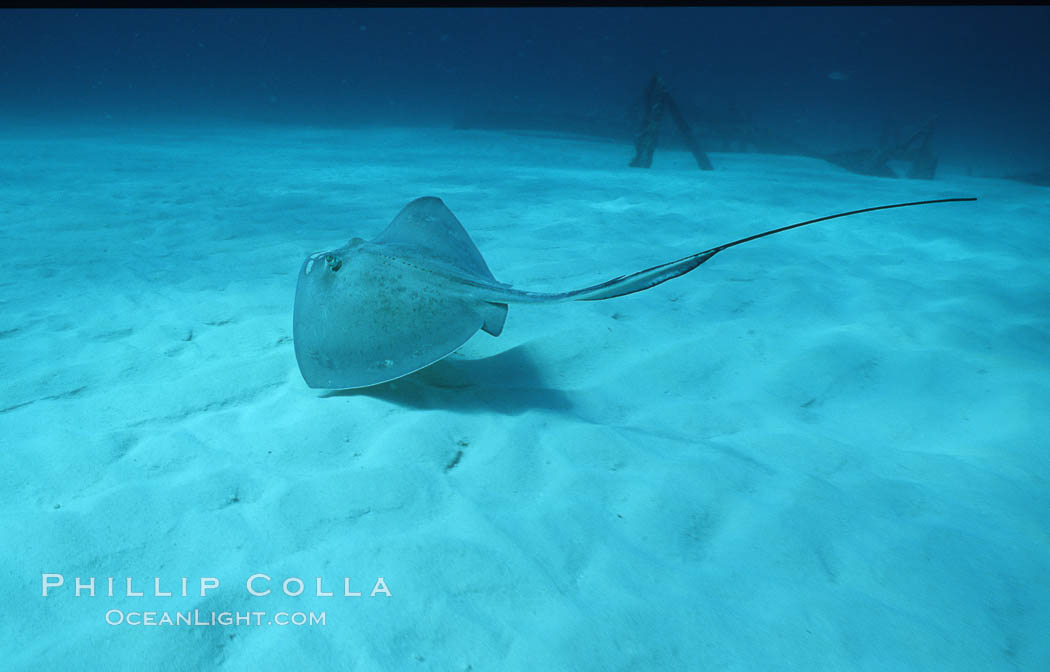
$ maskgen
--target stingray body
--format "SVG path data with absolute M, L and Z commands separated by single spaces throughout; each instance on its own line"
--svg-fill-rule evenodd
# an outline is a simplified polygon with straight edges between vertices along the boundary
M 673 261 L 578 290 L 561 293 L 540 293 L 518 290 L 496 280 L 462 225 L 439 198 L 425 197 L 410 202 L 381 234 L 369 242 L 355 237 L 341 249 L 309 255 L 299 272 L 293 315 L 293 340 L 298 365 L 306 383 L 312 388 L 345 389 L 370 386 L 405 376 L 449 355 L 481 329 L 496 337 L 501 333 L 510 303 L 548 303 L 579 300 L 603 300 L 644 290 L 691 271 L 724 249 L 772 234 L 825 220 L 881 209 L 976 199 L 960 198 L 887 205 L 828 216 L 757 234 Z

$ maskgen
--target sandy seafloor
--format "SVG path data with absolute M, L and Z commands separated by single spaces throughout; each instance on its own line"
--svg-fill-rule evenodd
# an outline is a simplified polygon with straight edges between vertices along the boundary
M 5 670 L 1050 670 L 1050 375 L 1048 189 L 1006 181 L 952 176 L 922 182 L 855 176 L 812 158 L 714 153 L 715 172 L 701 173 L 685 152 L 658 152 L 652 170 L 628 169 L 631 147 L 570 139 L 434 129 L 173 126 L 134 128 L 8 125 L 0 140 L 0 539 L 0 656 Z M 980 202 L 895 210 L 819 224 L 731 249 L 687 276 L 649 291 L 609 301 L 514 307 L 499 339 L 480 333 L 451 358 L 419 373 L 373 389 L 334 394 L 307 389 L 297 369 L 290 337 L 297 268 L 307 254 L 380 232 L 407 201 L 423 195 L 441 196 L 469 231 L 498 279 L 532 291 L 560 291 L 592 284 L 763 230 L 835 212 L 894 202 L 976 194 Z M 325 612 L 325 626 L 107 626 L 112 611 Z M 275 595 L 252 598 L 243 584 L 256 571 L 271 575 Z M 98 577 L 97 597 L 72 595 L 77 577 Z M 42 598 L 41 573 L 61 573 L 67 585 Z M 167 592 L 188 576 L 191 596 L 154 596 L 154 576 Z M 303 597 L 279 594 L 286 576 L 305 580 Z M 205 599 L 195 593 L 200 576 L 222 581 Z M 344 576 L 366 596 L 340 597 Z M 393 596 L 367 595 L 380 575 Z M 118 596 L 103 597 L 105 577 L 116 577 Z M 316 576 L 337 596 L 314 596 Z M 125 576 L 146 596 L 124 596 Z

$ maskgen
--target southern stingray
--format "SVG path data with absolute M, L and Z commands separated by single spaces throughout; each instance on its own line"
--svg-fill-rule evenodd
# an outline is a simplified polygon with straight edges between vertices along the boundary
M 756 234 L 663 264 L 588 287 L 562 293 L 541 293 L 518 290 L 496 280 L 466 230 L 438 197 L 423 197 L 408 203 L 383 232 L 369 242 L 356 237 L 337 250 L 312 254 L 305 260 L 299 273 L 293 313 L 293 338 L 296 357 L 302 375 L 310 388 L 341 389 L 366 387 L 402 377 L 438 361 L 455 351 L 480 329 L 496 337 L 502 332 L 510 303 L 544 303 L 603 300 L 643 291 L 689 272 L 723 250 L 773 234 L 827 220 L 879 210 L 927 204 L 977 200 L 973 198 L 953 198 L 878 206 L 822 217 Z

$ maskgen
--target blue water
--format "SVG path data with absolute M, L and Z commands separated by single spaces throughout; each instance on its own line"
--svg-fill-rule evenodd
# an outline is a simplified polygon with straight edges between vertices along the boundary
M 0 512 L 0 670 L 1050 670 L 1050 471 L 1045 438 L 1050 432 L 1050 240 L 1046 235 L 1050 157 L 1050 7 L 825 7 L 151 10 L 2 10 L 0 21 Z M 694 272 L 643 292 L 602 301 L 511 307 L 499 339 L 480 332 L 445 360 L 392 382 L 357 391 L 310 390 L 297 368 L 291 321 L 298 269 L 311 254 L 377 235 L 407 202 L 437 195 L 459 219 L 498 280 L 534 292 L 567 292 L 801 220 L 890 203 L 975 196 L 978 200 L 890 210 L 823 222 L 728 249 Z M 651 169 L 628 168 L 651 76 L 660 75 L 715 168 L 702 172 L 666 116 Z M 907 179 L 908 157 L 887 161 L 896 177 L 871 175 L 825 159 L 842 150 L 878 153 L 932 123 L 933 179 Z
M 5 12 L 0 28 L 5 63 L 0 73 L 0 100 L 5 116 L 129 124 L 165 119 L 278 120 L 288 122 L 449 124 L 471 110 L 500 109 L 622 118 L 653 72 L 661 74 L 681 101 L 718 114 L 732 105 L 772 131 L 829 150 L 875 142 L 884 119 L 909 127 L 938 114 L 937 144 L 943 158 L 981 175 L 1044 168 L 1050 144 L 1044 111 L 1050 107 L 1050 66 L 1045 37 L 1050 26 L 1050 8 L 1034 7 L 641 8 L 363 9 L 174 11 L 68 10 Z

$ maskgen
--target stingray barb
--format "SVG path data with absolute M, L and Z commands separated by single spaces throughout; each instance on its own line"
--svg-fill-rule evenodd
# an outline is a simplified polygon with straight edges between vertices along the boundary
M 293 340 L 298 365 L 306 383 L 312 388 L 343 389 L 371 386 L 410 374 L 451 354 L 480 329 L 494 336 L 501 334 L 510 303 L 544 303 L 604 300 L 642 291 L 688 273 L 726 249 L 795 228 L 874 211 L 931 204 L 973 201 L 977 198 L 950 198 L 877 206 L 816 218 L 742 238 L 672 261 L 588 287 L 560 293 L 542 293 L 519 290 L 496 280 L 465 229 L 439 198 L 423 197 L 410 202 L 381 234 L 369 241 L 354 237 L 343 248 L 309 255 L 299 271 L 293 314 Z

